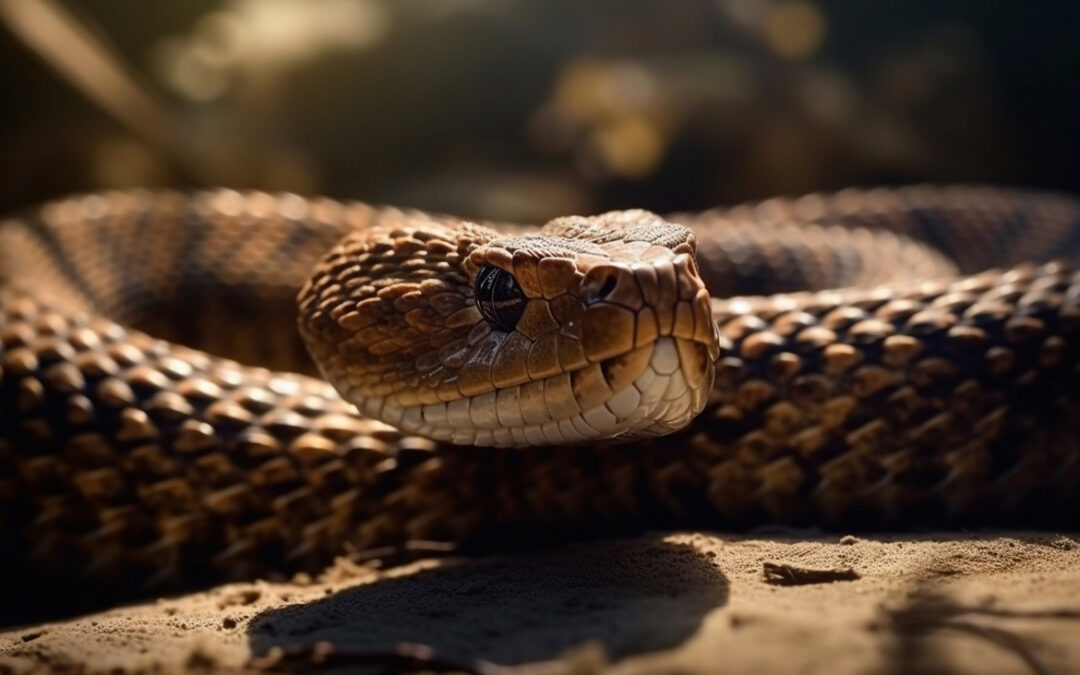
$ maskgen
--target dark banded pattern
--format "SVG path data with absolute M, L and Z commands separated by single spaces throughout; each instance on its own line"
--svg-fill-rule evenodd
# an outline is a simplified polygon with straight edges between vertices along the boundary
M 930 187 L 811 196 L 669 219 L 692 227 L 721 340 L 715 383 L 705 411 L 673 436 L 621 445 L 502 449 L 456 448 L 402 433 L 359 415 L 322 380 L 267 369 L 314 372 L 295 335 L 295 295 L 317 261 L 348 231 L 393 221 L 415 227 L 454 222 L 420 213 L 282 196 L 220 192 L 192 196 L 136 192 L 79 197 L 51 204 L 0 225 L 0 562 L 6 570 L 157 589 L 320 567 L 338 553 L 418 539 L 463 542 L 525 540 L 671 526 L 737 527 L 768 521 L 836 526 L 1075 520 L 1080 472 L 1080 377 L 1080 277 L 1075 272 L 1080 208 L 1069 198 L 989 189 Z

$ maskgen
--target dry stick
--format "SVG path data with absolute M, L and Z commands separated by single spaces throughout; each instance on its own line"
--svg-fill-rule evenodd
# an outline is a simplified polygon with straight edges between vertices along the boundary
M 861 577 L 854 569 L 850 568 L 821 570 L 796 567 L 791 565 L 777 563 L 763 562 L 763 570 L 766 582 L 775 585 L 786 586 L 803 585 L 857 580 Z
M 0 27 L 6 26 L 11 33 L 55 70 L 69 84 L 136 136 L 162 152 L 191 177 L 204 182 L 217 182 L 223 175 L 215 164 L 192 149 L 191 139 L 180 122 L 180 115 L 155 94 L 150 86 L 138 77 L 119 51 L 109 41 L 102 31 L 96 29 L 85 15 L 71 10 L 55 0 L 0 0 Z

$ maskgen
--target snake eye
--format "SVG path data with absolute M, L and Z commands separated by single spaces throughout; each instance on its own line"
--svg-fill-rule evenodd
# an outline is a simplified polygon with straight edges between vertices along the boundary
M 496 328 L 506 331 L 512 331 L 522 314 L 526 303 L 525 295 L 513 275 L 500 268 L 490 265 L 484 265 L 477 274 L 475 285 L 475 295 L 477 306 L 484 318 Z

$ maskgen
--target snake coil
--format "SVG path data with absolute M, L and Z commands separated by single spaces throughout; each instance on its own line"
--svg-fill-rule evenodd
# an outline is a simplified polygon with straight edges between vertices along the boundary
M 318 567 L 343 550 L 422 540 L 469 542 L 685 526 L 731 527 L 766 521 L 853 526 L 1069 518 L 1076 513 L 1080 456 L 1080 278 L 1072 268 L 1080 250 L 1080 206 L 1068 197 L 988 188 L 920 186 L 785 199 L 664 219 L 640 210 L 558 220 L 537 231 L 328 200 L 220 191 L 191 195 L 136 190 L 60 200 L 0 223 L 0 561 L 16 572 L 158 588 Z

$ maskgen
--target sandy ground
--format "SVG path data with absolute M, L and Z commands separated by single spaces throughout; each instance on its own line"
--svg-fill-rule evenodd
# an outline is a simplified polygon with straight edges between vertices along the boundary
M 686 533 L 584 543 L 522 554 L 422 561 L 383 571 L 342 562 L 311 582 L 234 584 L 186 596 L 165 598 L 63 621 L 0 631 L 0 671 L 105 670 L 173 672 L 231 670 L 248 666 L 253 655 L 280 654 L 276 647 L 330 641 L 340 650 L 323 665 L 338 664 L 342 673 L 366 663 L 365 672 L 388 672 L 414 662 L 389 657 L 389 645 L 420 642 L 459 666 L 483 669 L 480 659 L 527 673 L 938 673 L 1080 673 L 1080 535 L 1032 532 L 849 536 L 759 532 L 750 537 Z M 289 647 L 296 660 L 255 662 L 280 667 L 310 664 L 315 654 Z M 765 575 L 766 563 L 790 566 Z

